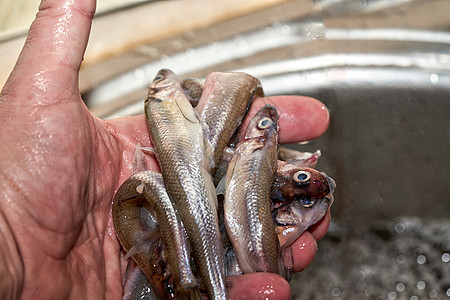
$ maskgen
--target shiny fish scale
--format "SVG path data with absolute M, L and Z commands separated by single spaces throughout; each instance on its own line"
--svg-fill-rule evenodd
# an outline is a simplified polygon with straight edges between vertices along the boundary
M 152 84 L 148 98 L 145 104 L 146 117 L 150 134 L 161 168 L 168 194 L 176 206 L 187 232 L 192 248 L 192 255 L 211 299 L 226 299 L 226 295 L 224 279 L 224 259 L 215 204 L 215 191 L 210 189 L 213 185 L 207 168 L 208 160 L 204 152 L 203 135 L 201 124 L 195 116 L 192 107 L 183 92 L 178 77 L 170 71 L 162 70 L 157 76 L 163 77 L 162 82 L 155 80 Z

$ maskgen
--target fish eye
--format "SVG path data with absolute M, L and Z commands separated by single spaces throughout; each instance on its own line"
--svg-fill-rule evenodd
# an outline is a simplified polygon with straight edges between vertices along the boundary
M 301 183 L 304 183 L 310 180 L 311 176 L 312 175 L 308 172 L 306 171 L 299 171 L 295 173 L 293 177 L 294 181 Z
M 153 81 L 157 82 L 155 81 L 160 81 L 165 78 L 163 77 L 165 76 L 160 75 L 157 75 L 154 79 Z
M 266 117 L 262 119 L 258 122 L 258 128 L 261 129 L 265 129 L 269 127 L 273 124 L 273 121 L 268 117 Z
M 299 202 L 301 203 L 299 204 L 306 208 L 310 208 L 311 207 L 315 204 L 315 200 L 310 198 L 301 198 Z

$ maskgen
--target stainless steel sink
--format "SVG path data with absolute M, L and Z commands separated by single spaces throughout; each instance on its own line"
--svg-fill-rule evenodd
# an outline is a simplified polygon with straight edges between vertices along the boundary
M 84 95 L 85 100 L 98 115 L 105 118 L 142 113 L 146 87 L 160 68 L 170 68 L 184 77 L 201 77 L 213 70 L 242 70 L 260 78 L 266 95 L 295 94 L 316 97 L 326 104 L 331 114 L 330 127 L 324 136 L 307 144 L 289 146 L 307 151 L 319 149 L 323 152 L 318 167 L 336 180 L 335 204 L 332 209 L 334 219 L 328 237 L 323 241 L 326 252 L 322 252 L 320 243 L 317 264 L 293 279 L 293 285 L 300 287 L 294 291 L 294 298 L 301 299 L 344 299 L 421 299 L 417 286 L 411 287 L 415 274 L 401 282 L 407 287 L 387 286 L 375 280 L 365 282 L 367 289 L 347 290 L 351 285 L 341 271 L 332 268 L 346 264 L 356 272 L 379 272 L 371 276 L 386 276 L 394 281 L 405 275 L 406 270 L 373 267 L 397 259 L 398 253 L 376 258 L 377 249 L 371 249 L 371 244 L 383 247 L 383 235 L 391 235 L 392 239 L 385 243 L 386 247 L 407 243 L 395 228 L 395 224 L 408 227 L 416 245 L 423 252 L 436 243 L 441 243 L 435 257 L 450 252 L 450 232 L 448 220 L 450 209 L 450 21 L 448 14 L 450 7 L 447 1 L 312 1 L 312 10 L 292 12 L 307 1 L 294 1 L 282 6 L 163 41 L 137 50 L 148 54 L 148 62 L 124 74 L 105 81 Z M 417 264 L 427 286 L 420 290 L 430 298 L 443 299 L 450 296 L 448 259 L 441 262 Z M 329 286 L 320 283 L 325 270 L 329 270 L 328 274 L 334 274 L 343 287 Z M 317 293 L 302 294 L 301 286 L 316 284 Z M 447 276 L 446 280 L 438 280 L 432 275 L 436 268 L 448 269 L 440 275 Z M 427 237 L 435 227 L 443 229 L 432 243 Z M 165 49 L 167 54 L 155 58 L 147 53 L 161 53 Z M 372 261 L 366 254 L 362 260 L 361 252 L 373 251 Z M 365 245 L 364 249 L 351 246 L 359 241 Z M 338 264 L 333 264 L 333 259 L 344 260 Z M 261 22 L 261 16 L 266 16 L 266 23 Z M 332 252 L 341 253 L 339 257 L 333 256 Z M 388 288 L 397 294 L 389 294 Z M 428 231 L 419 230 L 425 226 Z

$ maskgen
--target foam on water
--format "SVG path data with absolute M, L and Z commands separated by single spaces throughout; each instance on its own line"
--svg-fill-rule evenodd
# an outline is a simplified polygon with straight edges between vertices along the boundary
M 293 289 L 293 299 L 403 299 L 407 300 L 422 299 L 448 299 L 450 295 L 450 273 L 449 260 L 450 220 L 434 221 L 423 220 L 415 217 L 403 217 L 387 223 L 377 222 L 370 224 L 353 224 L 343 225 L 334 223 L 326 237 L 319 244 L 318 254 L 310 266 L 303 272 L 295 275 L 291 282 Z

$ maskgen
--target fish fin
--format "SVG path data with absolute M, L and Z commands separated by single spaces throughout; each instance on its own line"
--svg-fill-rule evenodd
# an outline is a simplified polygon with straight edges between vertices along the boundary
M 135 151 L 133 159 L 132 170 L 132 174 L 133 174 L 137 173 L 146 169 L 145 156 L 145 155 L 142 150 L 140 143 L 138 143 L 135 147 Z
M 220 180 L 216 188 L 216 194 L 219 195 L 225 195 L 225 176 L 223 176 Z
M 155 155 L 155 150 L 151 147 L 142 147 L 140 143 L 138 143 L 135 147 L 135 151 L 133 159 L 132 170 L 132 174 L 135 174 L 141 171 L 144 171 L 149 169 L 149 167 L 146 160 L 147 156 L 144 152 L 149 152 Z
M 280 265 L 279 267 L 280 275 L 285 278 L 288 282 L 292 279 L 294 267 L 294 261 L 293 256 L 292 247 L 285 248 L 287 249 L 282 250 L 282 254 L 281 256 L 282 258 L 279 263 Z
M 145 254 L 148 253 L 152 253 L 155 248 L 160 237 L 159 230 L 152 230 L 154 231 L 143 233 L 141 238 L 137 238 L 138 242 L 137 242 L 129 249 L 128 250 L 125 256 L 125 260 L 139 253 Z
M 183 115 L 185 119 L 192 123 L 199 123 L 198 112 L 192 106 L 186 97 L 186 96 L 182 95 L 184 96 L 175 97 L 175 100 L 178 107 Z

